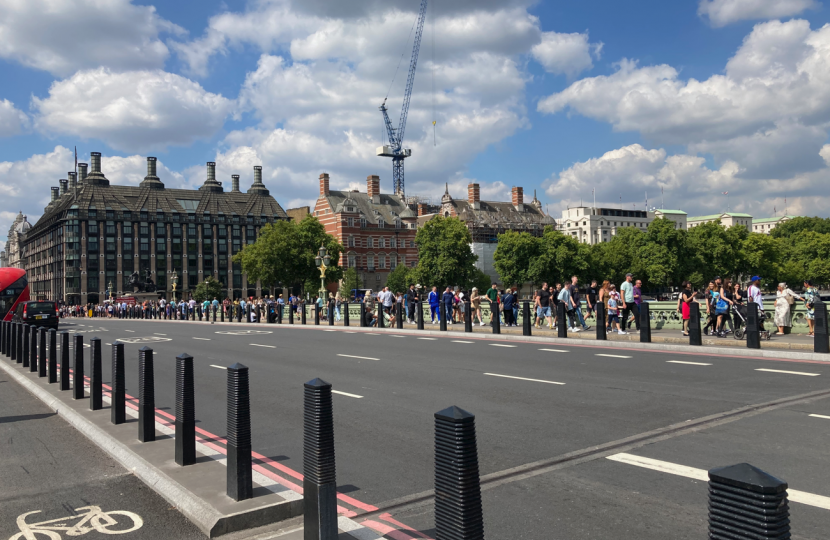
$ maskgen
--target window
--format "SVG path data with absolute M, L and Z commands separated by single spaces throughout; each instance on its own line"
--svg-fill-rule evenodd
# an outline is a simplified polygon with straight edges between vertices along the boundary
M 386 255 L 382 254 L 379 257 L 379 268 L 381 269 L 385 269 L 386 267 Z
M 396 248 L 397 246 L 397 238 L 394 237 L 390 239 L 390 245 L 392 248 Z
M 378 228 L 384 228 L 385 226 L 385 222 L 383 219 L 379 219 L 378 222 Z
M 166 237 L 166 225 L 163 223 L 156 223 L 156 236 L 159 236 Z
M 397 256 L 393 254 L 390 257 L 390 267 L 393 271 L 396 268 L 397 264 Z
M 367 256 L 367 265 L 370 270 L 374 270 L 374 255 L 370 254 L 368 255 Z
M 348 243 L 348 247 L 355 247 L 355 240 L 354 236 L 349 236 Z
M 91 236 L 96 236 L 98 233 L 98 226 L 96 221 L 89 221 L 88 224 L 87 231 L 90 237 Z
M 353 254 L 349 254 L 348 257 L 348 267 L 353 268 L 356 266 L 355 261 L 355 255 Z
M 365 218 L 361 218 L 360 221 L 360 226 L 361 228 L 365 228 L 367 224 L 367 222 Z
M 149 234 L 149 224 L 146 222 L 141 222 L 139 225 L 139 234 L 143 236 L 148 236 Z
M 409 243 L 409 247 L 414 249 L 415 245 L 414 241 L 410 240 Z
M 354 227 L 354 218 L 350 217 L 348 218 L 347 219 L 347 226 L 350 227 Z
M 378 239 L 379 241 L 379 247 L 381 248 L 385 248 L 386 246 L 386 239 L 383 237 L 382 237 Z

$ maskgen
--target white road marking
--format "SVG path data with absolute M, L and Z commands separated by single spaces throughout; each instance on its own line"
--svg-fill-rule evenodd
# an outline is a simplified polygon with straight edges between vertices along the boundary
M 161 336 L 165 336 L 168 334 L 154 333 L 154 335 Z
M 513 345 L 505 344 L 491 343 L 490 346 L 503 347 L 511 348 L 515 348 L 517 346 Z
M 454 343 L 472 344 L 475 342 L 471 341 L 455 340 L 453 340 L 451 341 Z
M 387 337 L 404 338 L 407 336 L 399 335 L 390 335 Z
M 567 353 L 571 351 L 566 350 L 554 349 L 550 349 L 544 348 L 546 349 L 538 349 L 541 351 L 554 352 L 563 353 Z
M 269 348 L 276 348 L 276 346 L 267 345 L 255 344 L 249 344 L 252 346 L 262 347 Z
M 218 369 L 227 370 L 227 367 L 215 365 L 210 365 L 210 367 L 213 367 Z
M 421 337 L 416 339 L 425 340 L 435 340 L 438 338 Z
M 345 331 L 344 333 L 350 334 L 354 334 L 358 332 L 350 331 Z
M 551 381 L 535 379 L 505 375 L 490 373 L 484 373 L 484 375 L 505 378 L 520 380 L 527 381 L 544 383 L 558 385 L 565 385 L 566 383 Z
M 755 370 L 757 371 L 787 374 L 806 376 L 819 376 L 819 373 L 813 373 L 801 372 L 791 371 L 779 370 L 759 368 Z
M 708 473 L 706 470 L 689 467 L 672 463 L 634 455 L 625 453 L 621 453 L 606 457 L 607 459 L 661 472 L 708 482 Z M 790 501 L 825 509 L 830 510 L 830 497 L 823 496 L 792 489 L 788 489 L 788 495 Z
M 681 361 L 674 360 L 670 361 L 667 361 L 667 363 L 683 364 L 690 365 L 706 366 L 710 366 L 713 364 L 709 363 L 704 363 L 685 361 Z
M 330 332 L 337 332 L 337 330 L 334 330 L 328 329 L 323 331 Z
M 630 356 L 619 355 L 605 354 L 595 354 L 595 356 L 604 357 L 619 358 L 623 358 L 628 359 L 633 357 Z
M 209 338 L 205 338 L 193 337 L 194 340 L 212 340 Z
M 332 390 L 332 393 L 354 398 L 361 399 L 363 398 L 363 396 L 357 395 L 335 390 Z
M 134 332 L 136 331 L 130 330 L 125 330 L 125 332 L 135 333 Z
M 342 354 L 337 354 L 337 356 L 342 357 L 370 360 L 374 361 L 378 361 L 381 359 L 368 357 L 350 355 Z
M 808 416 L 812 417 L 830 420 L 830 416 L 821 415 L 815 414 L 811 414 Z

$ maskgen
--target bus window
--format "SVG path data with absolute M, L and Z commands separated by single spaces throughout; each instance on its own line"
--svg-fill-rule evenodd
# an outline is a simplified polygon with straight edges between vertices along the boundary
M 23 276 L 12 284 L 4 289 L 0 290 L 0 314 L 3 314 L 0 318 L 4 318 L 17 301 L 28 285 L 26 276 Z

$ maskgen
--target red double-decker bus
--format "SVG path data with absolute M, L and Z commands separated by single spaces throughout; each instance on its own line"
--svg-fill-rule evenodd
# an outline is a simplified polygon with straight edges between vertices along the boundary
M 0 312 L 3 321 L 10 321 L 16 307 L 20 302 L 24 302 L 29 300 L 29 289 L 26 271 L 22 269 L 7 267 L 5 268 L 0 268 Z

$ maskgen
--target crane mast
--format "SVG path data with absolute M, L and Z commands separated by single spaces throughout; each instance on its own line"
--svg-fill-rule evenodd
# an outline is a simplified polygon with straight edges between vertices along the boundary
M 391 157 L 393 162 L 393 192 L 403 197 L 405 193 L 404 174 L 404 159 L 411 156 L 411 149 L 403 149 L 403 141 L 414 82 L 419 53 L 423 32 L 427 6 L 427 0 L 422 0 L 421 2 L 418 20 L 416 24 L 415 36 L 410 64 L 398 128 L 394 128 L 389 117 L 385 99 L 379 109 L 382 112 L 390 144 L 382 146 L 377 149 L 377 155 L 385 157 Z

